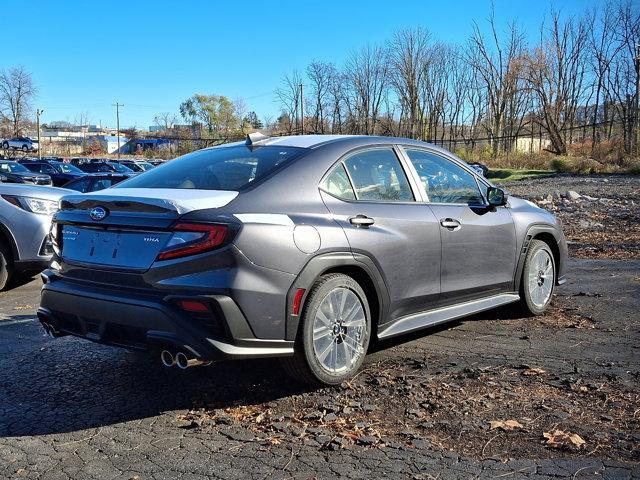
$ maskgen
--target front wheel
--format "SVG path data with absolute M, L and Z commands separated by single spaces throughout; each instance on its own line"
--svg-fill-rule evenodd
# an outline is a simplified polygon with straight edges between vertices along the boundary
M 520 289 L 521 301 L 521 305 L 526 312 L 535 315 L 539 315 L 545 312 L 551 301 L 555 286 L 556 270 L 553 254 L 548 244 L 540 240 L 532 240 L 525 261 Z
M 2 147 L 4 150 L 8 150 L 9 149 L 9 145 L 6 141 L 2 143 Z
M 314 285 L 308 295 L 303 312 L 294 355 L 283 360 L 284 367 L 295 378 L 306 383 L 332 385 L 337 385 L 350 378 L 356 373 L 362 364 L 368 347 L 371 333 L 371 315 L 366 295 L 360 285 L 352 278 L 343 274 L 334 273 L 322 276 Z
M 23 145 L 22 147 L 22 151 L 26 153 L 27 152 L 29 151 L 29 147 L 27 145 Z
M 0 290 L 4 290 L 7 285 L 11 279 L 13 272 L 13 261 L 12 256 L 10 252 L 4 244 L 0 244 Z

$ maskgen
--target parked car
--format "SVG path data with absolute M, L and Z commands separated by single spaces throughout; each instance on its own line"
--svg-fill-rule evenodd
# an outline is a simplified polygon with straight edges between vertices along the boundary
M 153 159 L 149 160 L 149 163 L 155 167 L 163 164 L 167 162 L 166 160 L 158 159 Z
M 38 160 L 22 160 L 19 162 L 32 172 L 45 174 L 50 177 L 54 186 L 61 186 L 73 180 L 86 176 L 87 174 L 72 164 L 59 161 L 46 159 Z
M 16 150 L 20 150 L 24 152 L 37 151 L 38 149 L 38 144 L 37 140 L 32 139 L 28 137 L 15 137 L 10 139 L 4 140 L 2 143 L 2 148 L 6 150 L 11 149 Z
M 139 173 L 152 169 L 155 166 L 146 161 L 138 160 L 120 160 L 118 163 L 128 168 L 134 172 Z
M 38 185 L 52 185 L 52 180 L 49 175 L 41 174 L 32 172 L 23 165 L 14 161 L 0 161 L 0 181 L 6 183 L 32 183 Z
M 108 161 L 90 161 L 88 162 L 82 162 L 75 164 L 79 169 L 87 173 L 106 173 L 110 172 L 126 174 L 134 174 L 135 172 L 127 167 L 116 162 Z
M 387 339 L 516 301 L 526 314 L 542 314 L 550 304 L 555 285 L 565 282 L 567 247 L 561 227 L 553 215 L 531 203 L 505 194 L 451 153 L 421 141 L 386 137 L 312 135 L 272 138 L 252 133 L 245 141 L 193 152 L 105 191 L 63 197 L 52 231 L 55 254 L 52 268 L 43 273 L 45 279 L 38 316 L 45 329 L 57 336 L 71 334 L 97 342 L 151 351 L 167 366 L 185 368 L 223 358 L 281 357 L 288 371 L 302 381 L 335 385 L 355 375 L 372 340 Z
M 485 165 L 481 163 L 477 162 L 471 162 L 473 163 L 469 163 L 469 166 L 474 169 L 477 173 L 485 177 L 486 177 L 489 172 L 489 168 Z
M 0 289 L 4 289 L 15 273 L 35 271 L 41 271 L 47 267 L 53 252 L 48 236 L 53 213 L 57 211 L 59 198 L 71 192 L 59 188 L 17 184 L 0 184 Z
M 96 174 L 86 174 L 82 177 L 71 181 L 63 185 L 66 189 L 77 191 L 83 193 L 93 192 L 111 187 L 131 177 L 129 176 L 131 175 L 114 173 L 105 173 L 103 174 L 100 173 Z

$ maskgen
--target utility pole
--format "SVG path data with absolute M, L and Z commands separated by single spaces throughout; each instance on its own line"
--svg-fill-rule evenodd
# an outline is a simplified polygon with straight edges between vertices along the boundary
M 40 121 L 40 117 L 44 111 L 45 110 L 38 109 L 36 110 L 37 130 L 38 152 L 38 157 L 40 160 L 42 156 L 41 153 L 42 147 L 41 142 Z
M 300 101 L 301 121 L 301 134 L 305 135 L 304 134 L 304 102 L 303 85 L 301 82 L 299 86 L 300 88 Z
M 116 103 L 111 105 L 116 107 L 117 130 L 117 159 L 121 158 L 120 157 L 120 137 L 119 116 L 119 107 L 123 107 L 125 105 L 123 104 L 119 104 L 117 101 Z

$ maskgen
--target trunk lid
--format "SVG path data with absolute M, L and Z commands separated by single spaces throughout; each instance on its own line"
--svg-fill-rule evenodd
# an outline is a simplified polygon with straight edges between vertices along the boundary
M 59 211 L 54 218 L 57 225 L 57 235 L 62 260 L 74 264 L 86 264 L 108 268 L 147 271 L 172 236 L 170 228 L 180 216 L 194 210 L 208 208 L 218 208 L 227 204 L 236 197 L 238 192 L 193 190 L 136 189 L 116 188 L 85 194 L 68 195 L 62 198 Z

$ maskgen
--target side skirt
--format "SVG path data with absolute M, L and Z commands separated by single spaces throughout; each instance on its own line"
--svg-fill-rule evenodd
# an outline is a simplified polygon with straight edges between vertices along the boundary
M 384 339 L 407 333 L 427 327 L 446 322 L 500 306 L 518 301 L 521 297 L 515 293 L 509 293 L 507 294 L 501 294 L 436 309 L 399 318 L 391 324 L 378 332 L 378 339 Z

